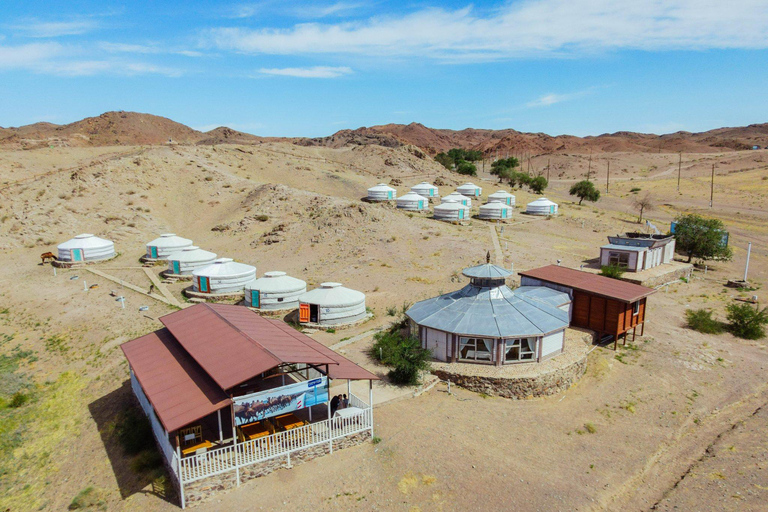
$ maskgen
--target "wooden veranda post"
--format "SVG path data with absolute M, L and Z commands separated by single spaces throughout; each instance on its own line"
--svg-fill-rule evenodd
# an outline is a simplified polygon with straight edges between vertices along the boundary
M 372 380 L 369 380 L 369 408 L 370 428 L 371 436 L 373 439 L 374 435 L 373 412 L 373 397 L 372 384 Z
M 184 509 L 185 507 L 185 503 L 184 486 L 182 468 L 182 463 L 180 447 L 178 431 L 176 433 L 176 450 L 178 465 L 178 478 L 180 494 L 181 508 Z

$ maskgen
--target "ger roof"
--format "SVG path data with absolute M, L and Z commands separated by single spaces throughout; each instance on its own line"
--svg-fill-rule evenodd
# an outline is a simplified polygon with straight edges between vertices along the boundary
M 405 314 L 419 325 L 457 334 L 500 338 L 544 335 L 567 327 L 569 322 L 569 313 L 553 306 L 551 298 L 544 300 L 534 296 L 503 286 L 493 288 L 479 287 L 470 284 L 459 290 L 430 299 L 417 302 Z M 558 291 L 563 297 L 559 298 L 566 304 L 569 300 L 567 294 Z
M 231 404 L 229 397 L 184 350 L 167 329 L 161 329 L 157 331 L 125 343 L 121 347 L 133 370 L 135 376 L 166 430 L 172 431 Z
M 579 290 L 628 303 L 634 302 L 655 293 L 656 290 L 628 282 L 556 265 L 551 265 L 517 273 L 521 275 Z
M 464 269 L 462 273 L 466 276 L 472 278 L 485 278 L 498 279 L 505 278 L 513 274 L 512 272 L 494 264 L 486 263 Z
M 222 389 L 229 389 L 283 363 L 327 364 L 332 365 L 339 364 L 338 360 L 330 357 L 321 347 L 319 343 L 293 329 L 284 329 L 281 323 L 272 322 L 241 306 L 204 303 L 159 318 L 188 353 Z

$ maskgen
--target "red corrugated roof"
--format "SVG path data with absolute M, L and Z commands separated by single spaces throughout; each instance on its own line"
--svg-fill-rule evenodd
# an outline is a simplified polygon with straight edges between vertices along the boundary
M 184 348 L 223 390 L 229 389 L 283 363 L 327 364 L 335 367 L 342 364 L 330 354 L 337 355 L 321 344 L 281 322 L 269 320 L 242 306 L 215 304 L 200 304 L 162 317 L 160 321 L 165 325 Z M 332 379 L 339 367 L 330 372 Z M 367 376 L 362 378 L 376 378 Z
M 331 349 L 308 337 L 298 332 L 290 326 L 278 320 L 269 319 L 279 329 L 298 335 L 303 343 L 311 343 L 315 350 L 328 357 L 334 360 L 337 364 L 328 366 L 329 376 L 332 379 L 369 380 L 379 380 L 379 377 L 337 353 Z
M 184 350 L 166 328 L 125 343 L 121 347 L 132 368 L 137 379 L 161 422 L 167 431 L 173 431 L 231 404 L 229 397 Z
M 555 265 L 550 265 L 544 267 L 518 272 L 520 276 L 525 276 L 583 291 L 624 302 L 631 303 L 656 292 L 656 290 L 639 285 L 578 270 Z

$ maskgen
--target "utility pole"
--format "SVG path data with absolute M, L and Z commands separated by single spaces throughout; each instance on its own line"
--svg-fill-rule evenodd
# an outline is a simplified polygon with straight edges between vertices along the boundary
M 709 207 L 712 208 L 713 204 L 714 183 L 715 167 L 714 163 L 712 166 L 711 183 L 711 189 L 710 202 Z
M 587 177 L 587 181 L 589 181 L 591 170 L 591 164 L 592 154 L 592 150 L 590 150 L 588 168 Z
M 679 155 L 678 174 L 677 189 L 678 193 L 680 190 L 681 170 L 681 158 L 682 152 L 680 152 Z
M 547 182 L 549 182 L 550 176 L 550 159 L 548 159 L 547 168 Z
M 610 160 L 608 160 L 607 163 L 607 170 L 606 189 L 606 194 L 609 190 L 610 170 Z
M 747 281 L 747 277 L 750 259 L 752 243 L 750 242 L 749 241 L 748 247 L 746 261 L 743 281 L 745 282 Z

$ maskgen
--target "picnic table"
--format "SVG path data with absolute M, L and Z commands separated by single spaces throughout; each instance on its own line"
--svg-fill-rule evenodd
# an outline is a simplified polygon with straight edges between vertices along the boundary
M 304 420 L 299 419 L 294 413 L 289 413 L 273 418 L 273 420 L 278 426 L 284 430 L 289 430 L 303 426 L 306 424 Z
M 267 436 L 270 434 L 268 427 L 263 422 L 259 421 L 245 426 L 240 427 L 241 432 L 246 440 L 251 440 Z
M 363 409 L 354 406 L 350 406 L 345 408 L 336 410 L 333 417 L 336 418 L 348 418 L 354 416 L 363 411 Z
M 187 447 L 181 450 L 182 455 L 188 455 L 197 452 L 197 450 L 210 448 L 214 445 L 209 441 L 206 440 L 201 442 Z

